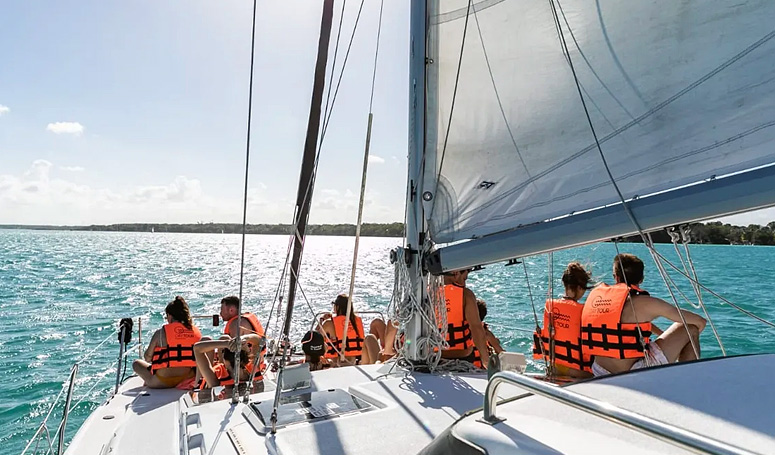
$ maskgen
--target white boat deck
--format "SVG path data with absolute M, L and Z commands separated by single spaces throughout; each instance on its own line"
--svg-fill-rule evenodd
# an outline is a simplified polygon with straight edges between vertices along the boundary
M 775 355 L 759 355 L 704 361 L 640 371 L 571 385 L 568 390 L 607 402 L 613 405 L 726 443 L 754 453 L 775 454 L 775 394 L 771 384 L 775 371 Z M 495 415 L 506 420 L 492 426 L 478 421 L 483 413 L 477 412 L 457 424 L 454 432 L 458 438 L 485 448 L 489 455 L 533 453 L 550 454 L 568 453 L 579 454 L 681 454 L 690 452 L 623 426 L 544 397 L 529 396 L 512 402 L 498 405 Z M 427 454 L 443 453 L 428 449 Z
M 266 438 L 254 429 L 242 412 L 251 412 L 242 402 L 233 407 L 228 399 L 195 406 L 184 391 L 145 389 L 137 377 L 130 378 L 115 397 L 95 411 L 85 423 L 68 448 L 67 455 L 84 455 L 109 453 L 115 455 L 192 453 L 196 454 L 335 453 L 363 453 L 382 454 L 415 453 L 423 448 L 465 412 L 482 406 L 486 375 L 455 375 L 401 374 L 385 377 L 388 366 L 371 365 L 364 367 L 347 367 L 314 372 L 311 388 L 296 393 L 340 388 L 377 406 L 375 410 L 307 423 L 293 424 Z M 274 399 L 274 390 L 251 395 L 251 402 Z M 515 387 L 503 387 L 500 395 L 505 398 L 520 392 Z M 183 442 L 190 447 L 187 453 L 184 448 Z
M 291 424 L 277 429 L 276 435 L 266 434 L 252 410 L 242 403 L 232 406 L 229 399 L 195 406 L 188 395 L 179 390 L 146 390 L 135 377 L 126 382 L 118 395 L 95 411 L 69 446 L 68 455 L 190 454 L 207 455 L 262 454 L 381 454 L 392 455 L 418 453 L 450 453 L 445 449 L 428 445 L 468 411 L 483 406 L 486 375 L 431 375 L 418 373 L 385 377 L 386 366 L 373 365 L 313 372 L 312 387 L 295 393 L 341 389 L 375 406 L 371 410 Z M 761 454 L 775 454 L 775 394 L 768 384 L 775 375 L 775 354 L 708 361 L 653 369 L 571 385 L 568 389 Z M 482 453 L 470 445 L 483 447 L 489 455 L 504 453 L 539 454 L 606 454 L 687 453 L 672 445 L 540 396 L 526 396 L 497 406 L 497 415 L 507 420 L 493 426 L 478 421 L 482 412 L 475 412 L 459 422 L 451 432 L 457 440 L 466 439 L 470 453 Z M 501 399 L 524 394 L 524 390 L 509 384 L 498 389 Z M 252 403 L 274 400 L 274 390 L 252 395 Z

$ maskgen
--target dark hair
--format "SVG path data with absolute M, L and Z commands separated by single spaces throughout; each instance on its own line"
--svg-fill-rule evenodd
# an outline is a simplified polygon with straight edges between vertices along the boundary
M 174 320 L 183 324 L 186 328 L 191 329 L 192 327 L 192 322 L 188 305 L 182 296 L 176 296 L 174 300 L 167 304 L 165 309 L 165 313 L 171 316 Z
M 487 314 L 487 306 L 485 301 L 481 299 L 477 299 L 476 303 L 477 303 L 478 310 L 480 319 L 481 320 L 483 321 Z
M 227 361 L 233 366 L 235 362 L 235 355 L 232 351 L 227 348 L 223 348 L 221 352 L 224 360 Z M 244 350 L 240 350 L 240 354 L 239 356 L 241 369 L 242 368 L 246 367 L 249 361 L 248 353 Z
M 613 273 L 617 283 L 626 283 L 629 285 L 638 285 L 643 281 L 644 275 L 644 262 L 635 255 L 623 253 L 616 256 L 613 263 Z M 624 272 L 624 276 L 622 275 L 622 271 Z
M 235 296 L 230 296 L 225 297 L 221 300 L 221 304 L 223 304 L 237 308 L 239 307 L 240 301 L 239 297 Z
M 347 312 L 348 300 L 348 294 L 341 294 L 336 297 L 336 299 L 332 302 L 335 307 L 335 311 L 338 316 L 346 316 Z M 354 329 L 357 335 L 360 339 L 361 335 L 358 331 L 358 327 L 356 323 L 356 315 L 353 307 L 350 314 L 350 324 Z
M 562 276 L 563 285 L 567 288 L 578 287 L 576 288 L 588 289 L 588 284 L 591 280 L 591 274 L 587 271 L 584 268 L 579 262 L 570 262 L 568 265 Z

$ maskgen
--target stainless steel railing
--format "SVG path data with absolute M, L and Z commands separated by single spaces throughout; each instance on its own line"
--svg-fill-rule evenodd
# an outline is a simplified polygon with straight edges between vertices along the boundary
M 694 432 L 622 409 L 607 402 L 599 400 L 553 385 L 529 377 L 510 372 L 499 372 L 492 377 L 488 383 L 485 394 L 484 405 L 484 420 L 492 425 L 504 420 L 497 417 L 495 413 L 497 404 L 497 391 L 501 384 L 506 383 L 514 384 L 542 396 L 624 426 L 696 453 L 726 455 L 755 455 L 754 453 L 709 437 L 704 436 Z

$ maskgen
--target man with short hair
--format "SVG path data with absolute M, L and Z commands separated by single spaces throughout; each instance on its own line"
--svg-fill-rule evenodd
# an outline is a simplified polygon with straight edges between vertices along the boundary
M 595 376 L 622 372 L 657 365 L 697 359 L 700 353 L 699 334 L 705 327 L 707 320 L 695 313 L 677 308 L 661 299 L 653 297 L 639 287 L 644 278 L 644 264 L 639 258 L 631 254 L 619 254 L 613 260 L 613 274 L 616 284 L 612 286 L 601 284 L 590 292 L 582 312 L 582 346 L 585 352 L 595 357 L 592 369 Z M 650 322 L 659 317 L 663 317 L 674 322 L 668 329 L 662 332 Z M 652 332 L 659 336 L 653 344 L 649 338 Z
M 265 335 L 264 330 L 257 316 L 250 312 L 244 312 L 239 319 L 240 299 L 236 296 L 226 296 L 221 301 L 220 316 L 224 323 L 224 333 L 231 338 L 236 338 L 239 334 L 243 335 L 252 334 L 257 335 L 263 339 Z M 260 346 L 249 343 L 249 353 L 251 358 L 258 357 L 258 362 L 260 371 L 264 372 L 265 366 L 263 360 L 263 353 L 265 349 L 265 343 L 261 342 Z

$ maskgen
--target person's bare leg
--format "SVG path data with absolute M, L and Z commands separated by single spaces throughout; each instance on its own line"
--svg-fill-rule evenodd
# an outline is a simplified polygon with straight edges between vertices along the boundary
M 375 363 L 378 359 L 379 354 L 380 350 L 379 343 L 376 336 L 372 334 L 368 334 L 364 340 L 361 361 L 361 365 L 371 364 Z
M 370 334 L 375 336 L 379 343 L 384 342 L 386 329 L 386 324 L 382 319 L 376 318 L 371 322 L 369 332 Z
M 677 362 L 688 345 L 688 350 L 692 350 L 691 344 L 689 340 L 689 334 L 683 323 L 674 323 L 662 333 L 656 341 L 669 363 Z M 694 327 L 695 332 L 696 330 L 695 326 L 690 325 L 690 333 Z M 692 356 L 695 354 L 692 351 Z
M 133 370 L 139 377 L 143 379 L 144 385 L 150 388 L 165 388 L 166 386 L 159 381 L 148 369 L 150 365 L 149 363 L 141 359 L 135 359 L 133 363 Z
M 680 353 L 678 358 L 678 362 L 689 361 L 698 359 L 701 352 L 700 352 L 699 329 L 694 325 L 688 325 L 689 332 L 691 337 L 691 341 L 686 344 Z M 697 351 L 695 353 L 695 346 Z
M 383 354 L 391 356 L 395 354 L 395 340 L 397 332 L 397 328 L 392 321 L 388 321 L 385 332 L 385 337 L 383 343 Z

